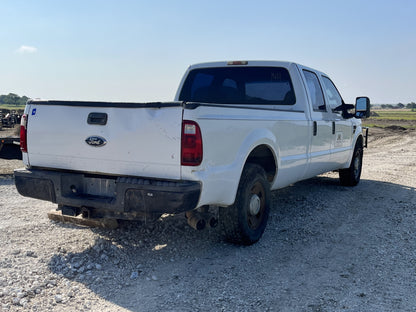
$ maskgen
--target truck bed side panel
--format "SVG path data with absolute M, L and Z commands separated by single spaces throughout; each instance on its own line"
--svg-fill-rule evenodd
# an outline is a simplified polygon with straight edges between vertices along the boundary
M 204 160 L 200 167 L 182 167 L 182 175 L 184 179 L 193 180 L 200 180 L 204 183 L 199 205 L 204 205 L 208 204 L 226 206 L 233 203 L 243 167 L 251 151 L 260 146 L 267 146 L 275 157 L 278 175 L 271 185 L 272 189 L 280 188 L 301 179 L 306 169 L 308 158 L 309 122 L 304 112 L 285 111 L 285 112 L 272 109 L 265 109 L 225 107 L 201 106 L 193 110 L 185 110 L 184 119 L 196 120 L 200 126 L 203 137 L 204 147 Z

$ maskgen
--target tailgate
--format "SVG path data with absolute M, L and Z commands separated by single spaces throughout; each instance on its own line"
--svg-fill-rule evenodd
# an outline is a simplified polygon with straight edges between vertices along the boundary
M 152 104 L 77 102 L 43 101 L 31 101 L 28 113 L 27 137 L 28 147 L 28 161 L 30 166 L 74 170 L 94 173 L 180 179 L 180 157 L 182 110 L 180 103 L 156 103 Z

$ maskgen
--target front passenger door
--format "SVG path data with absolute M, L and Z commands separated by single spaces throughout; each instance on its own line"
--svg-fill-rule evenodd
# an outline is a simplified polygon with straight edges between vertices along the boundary
M 338 168 L 340 164 L 345 164 L 349 159 L 351 149 L 353 130 L 351 120 L 345 119 L 340 112 L 334 112 L 333 109 L 343 104 L 343 101 L 340 94 L 332 81 L 327 76 L 322 76 L 324 91 L 330 112 L 329 111 L 333 125 L 333 134 L 331 145 L 331 155 L 330 160 L 331 164 Z

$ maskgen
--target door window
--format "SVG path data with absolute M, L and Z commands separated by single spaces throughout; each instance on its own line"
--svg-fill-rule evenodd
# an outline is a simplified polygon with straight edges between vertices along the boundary
M 314 111 L 326 111 L 326 108 L 322 89 L 317 76 L 316 74 L 312 72 L 307 70 L 303 70 L 304 75 L 306 80 L 307 87 L 312 101 L 312 106 Z
M 342 100 L 341 96 L 332 81 L 328 78 L 324 76 L 323 77 L 323 82 L 325 93 L 327 97 L 329 106 L 332 110 L 333 109 L 341 105 L 342 105 Z

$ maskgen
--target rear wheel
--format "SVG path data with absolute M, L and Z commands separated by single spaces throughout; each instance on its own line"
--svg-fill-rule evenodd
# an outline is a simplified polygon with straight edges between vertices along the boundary
M 254 164 L 246 164 L 242 174 L 237 193 L 235 202 L 232 206 L 221 208 L 219 212 L 220 220 L 225 237 L 228 241 L 239 244 L 250 245 L 258 241 L 261 237 L 266 227 L 268 217 L 270 209 L 270 199 L 271 195 L 270 188 L 264 169 L 258 165 Z
M 355 147 L 353 155 L 350 166 L 349 168 L 339 170 L 339 177 L 341 185 L 348 186 L 354 186 L 358 184 L 360 180 L 362 168 L 363 150 L 363 148 L 361 144 L 357 143 Z

